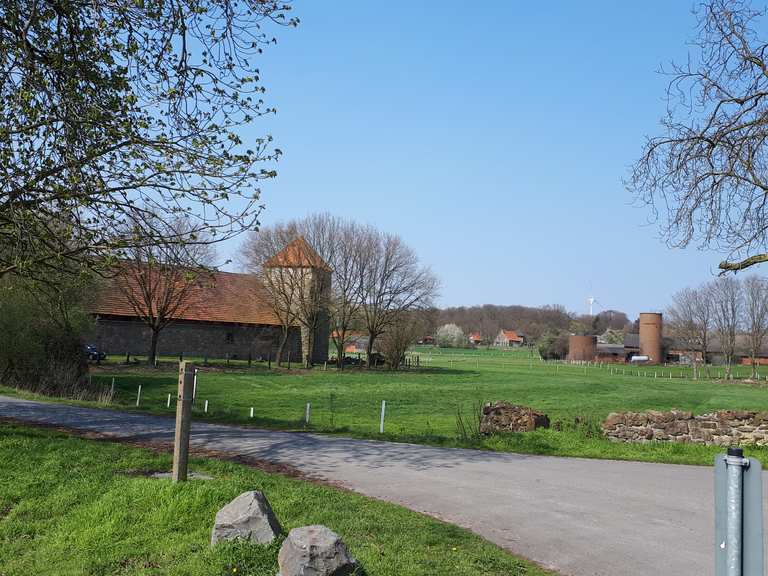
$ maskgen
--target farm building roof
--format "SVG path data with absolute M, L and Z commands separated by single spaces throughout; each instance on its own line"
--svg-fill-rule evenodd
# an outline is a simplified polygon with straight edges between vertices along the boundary
M 623 354 L 625 350 L 624 344 L 615 344 L 601 343 L 597 343 L 596 348 L 599 355 L 600 353 L 607 354 Z
M 639 338 L 639 334 L 635 333 L 627 333 L 624 337 L 624 346 L 628 348 L 639 348 L 640 342 Z
M 282 250 L 273 256 L 265 262 L 264 266 L 268 268 L 286 267 L 287 268 L 314 268 L 328 271 L 332 271 L 330 267 L 308 243 L 303 237 L 299 237 L 292 241 Z
M 200 282 L 186 292 L 185 301 L 174 316 L 174 320 L 199 321 L 221 323 L 276 325 L 281 324 L 269 306 L 269 297 L 265 288 L 257 278 L 251 275 L 223 272 L 214 272 L 204 282 Z M 131 274 L 107 279 L 98 292 L 90 311 L 100 316 L 137 317 L 137 313 L 132 304 L 132 300 L 142 302 L 142 298 L 132 297 L 125 292 L 131 291 L 138 296 L 140 288 Z
M 521 341 L 524 339 L 520 336 L 519 336 L 515 330 L 502 330 L 502 332 L 507 339 L 507 340 L 514 341 Z

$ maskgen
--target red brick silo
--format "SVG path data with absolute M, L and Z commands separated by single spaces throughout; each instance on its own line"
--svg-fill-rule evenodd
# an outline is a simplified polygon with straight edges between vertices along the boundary
M 597 351 L 597 336 L 574 335 L 569 336 L 569 345 L 568 360 L 575 361 L 592 361 L 595 359 Z
M 664 362 L 662 355 L 662 313 L 640 313 L 639 318 L 639 341 L 640 355 L 648 356 L 650 363 L 657 364 Z

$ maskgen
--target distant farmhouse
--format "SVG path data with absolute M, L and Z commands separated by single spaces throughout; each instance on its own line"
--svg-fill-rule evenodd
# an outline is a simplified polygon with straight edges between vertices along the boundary
M 473 345 L 478 345 L 480 344 L 484 341 L 480 332 L 473 332 L 469 334 L 468 339 L 469 343 Z
M 589 361 L 623 363 L 629 361 L 634 357 L 641 358 L 649 363 L 656 364 L 665 362 L 668 349 L 665 345 L 662 335 L 662 315 L 658 313 L 641 313 L 639 318 L 640 326 L 639 334 L 625 334 L 623 343 L 609 343 L 599 342 L 597 336 L 573 334 L 569 338 L 569 344 L 568 359 L 572 361 Z
M 346 338 L 344 352 L 350 354 L 358 353 L 359 354 L 366 353 L 369 338 L 366 332 L 352 331 L 346 334 Z M 330 338 L 338 338 L 338 334 L 334 331 Z
M 210 278 L 191 289 L 184 297 L 189 300 L 160 335 L 158 353 L 165 356 L 179 355 L 218 358 L 247 359 L 274 358 L 282 331 L 281 325 L 270 305 L 271 297 L 266 288 L 254 275 L 223 272 L 214 272 Z M 91 311 L 96 320 L 95 344 L 103 351 L 109 354 L 145 355 L 149 349 L 151 331 L 136 312 L 135 304 L 138 299 L 127 294 L 126 290 L 139 290 L 138 286 L 119 282 L 115 279 L 107 281 L 95 299 Z M 292 242 L 267 262 L 267 266 L 295 269 L 311 278 L 316 274 L 330 274 L 330 268 L 302 238 Z M 328 356 L 329 327 L 326 313 L 322 315 L 325 320 L 320 322 L 315 336 L 312 357 L 313 362 L 324 362 Z M 301 357 L 302 343 L 308 340 L 299 326 L 290 326 L 284 356 L 289 352 L 298 362 Z
M 524 343 L 524 337 L 520 335 L 514 330 L 508 330 L 502 329 L 498 334 L 494 340 L 493 345 L 497 347 L 521 347 Z
M 663 322 L 661 313 L 641 313 L 639 333 L 628 333 L 623 336 L 623 342 L 613 343 L 601 342 L 599 336 L 574 334 L 569 337 L 569 346 L 568 359 L 572 361 L 582 361 L 610 363 L 625 363 L 637 360 L 653 364 L 672 363 L 689 364 L 693 361 L 702 363 L 704 355 L 702 350 L 691 351 L 688 347 L 675 338 L 663 336 Z M 707 363 L 719 363 L 724 361 L 721 344 L 714 335 L 707 345 L 706 358 Z M 748 343 L 746 335 L 739 334 L 736 340 L 736 363 L 751 365 L 751 359 L 746 353 Z M 760 352 L 756 359 L 757 364 L 768 365 L 768 344 Z

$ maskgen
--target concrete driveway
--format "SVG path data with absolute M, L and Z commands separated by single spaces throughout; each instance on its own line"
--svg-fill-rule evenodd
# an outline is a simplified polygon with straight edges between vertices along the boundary
M 651 575 L 704 576 L 713 574 L 713 468 L 703 467 L 534 456 L 349 439 L 319 435 L 258 430 L 196 422 L 191 429 L 193 446 L 282 463 L 372 497 L 393 502 L 465 527 L 508 550 L 565 574 L 576 576 L 645 576 Z M 27 421 L 58 425 L 144 441 L 172 441 L 174 421 L 170 418 L 28 401 L 0 396 L 0 415 Z

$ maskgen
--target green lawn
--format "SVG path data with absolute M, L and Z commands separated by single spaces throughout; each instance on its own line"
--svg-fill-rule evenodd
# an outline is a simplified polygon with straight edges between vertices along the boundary
M 312 404 L 309 429 L 346 435 L 545 454 L 706 464 L 719 449 L 665 444 L 630 445 L 610 443 L 601 437 L 598 424 L 612 411 L 679 408 L 699 413 L 722 409 L 747 409 L 768 410 L 768 391 L 765 381 L 750 383 L 715 379 L 692 381 L 686 367 L 581 366 L 543 362 L 528 350 L 502 351 L 454 351 L 419 349 L 420 367 L 396 373 L 351 368 L 342 372 L 320 366 L 311 371 L 267 369 L 266 365 L 200 368 L 194 414 L 196 418 L 286 429 L 305 429 L 303 420 L 307 403 Z M 173 414 L 177 377 L 171 358 L 158 369 L 129 367 L 109 363 L 94 371 L 93 379 L 109 388 L 114 377 L 116 393 L 111 406 L 135 411 L 138 385 L 142 385 L 140 411 Z M 509 434 L 486 439 L 466 438 L 457 434 L 457 413 L 460 409 L 466 420 L 482 401 L 506 400 L 544 410 L 558 429 L 524 434 Z M 378 434 L 381 400 L 387 404 L 384 436 Z M 768 455 L 768 450 L 753 450 L 754 456 Z M 739 367 L 741 377 L 749 373 L 748 367 Z M 172 399 L 170 408 L 166 407 L 169 393 Z M 721 368 L 713 367 L 711 374 L 719 373 Z M 203 411 L 207 399 L 208 414 Z
M 170 481 L 150 479 L 141 472 L 170 469 L 170 456 L 117 444 L 79 439 L 45 430 L 0 424 L 0 572 L 3 576 L 146 575 L 215 575 L 274 576 L 277 571 L 277 554 L 281 541 L 267 547 L 233 542 L 209 547 L 210 532 L 217 509 L 245 490 L 260 489 L 266 494 L 285 529 L 319 523 L 340 533 L 369 576 L 432 576 L 436 574 L 543 576 L 550 573 L 514 557 L 469 532 L 399 507 L 336 489 L 265 473 L 238 464 L 193 458 L 191 468 L 214 476 L 214 480 L 174 485 Z

